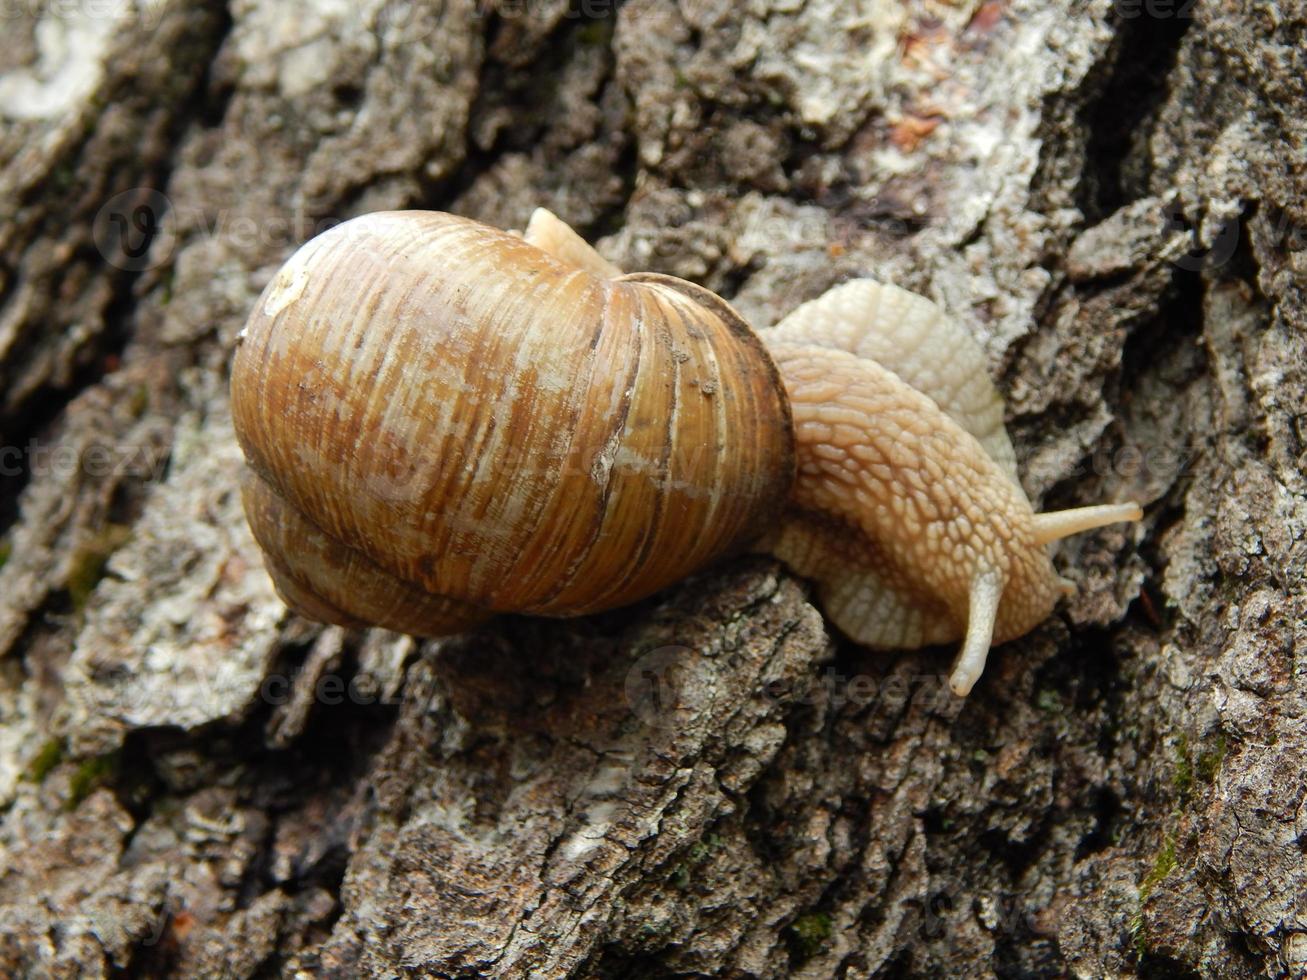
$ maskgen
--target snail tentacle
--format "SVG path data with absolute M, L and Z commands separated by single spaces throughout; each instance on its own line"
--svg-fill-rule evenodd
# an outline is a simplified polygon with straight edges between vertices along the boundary
M 969 595 L 969 609 L 966 634 L 949 680 L 951 691 L 960 697 L 966 697 L 983 672 L 992 640 L 1003 587 L 1001 576 L 994 568 L 982 567 L 973 578 Z
M 1046 544 L 1085 531 L 1120 522 L 1140 521 L 1143 515 L 1141 507 L 1135 501 L 1126 503 L 1094 505 L 1058 511 L 1038 513 L 1034 519 L 1035 540 L 1040 544 Z

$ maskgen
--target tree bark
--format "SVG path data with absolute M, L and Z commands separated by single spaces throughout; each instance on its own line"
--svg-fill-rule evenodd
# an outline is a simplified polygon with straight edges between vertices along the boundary
M 41 3 L 9 3 L 0 51 L 0 828 L 0 972 L 6 975 L 574 977 L 1307 976 L 1307 608 L 1307 311 L 1307 6 L 1186 0 L 991 0 L 987 3 L 465 0 Z M 537 204 L 554 209 L 622 267 L 673 273 L 721 292 L 760 328 L 842 279 L 868 274 L 930 295 L 977 335 L 1003 392 L 1026 489 L 1039 509 L 1135 497 L 1148 518 L 1064 542 L 1056 563 L 1078 590 L 1043 627 L 993 653 L 985 677 L 964 703 L 946 691 L 950 650 L 871 654 L 828 630 L 804 583 L 766 559 L 735 559 L 634 608 L 574 621 L 506 618 L 440 643 L 320 628 L 289 616 L 274 595 L 240 511 L 225 373 L 243 317 L 293 247 L 336 220 L 382 208 L 438 208 L 517 228 Z

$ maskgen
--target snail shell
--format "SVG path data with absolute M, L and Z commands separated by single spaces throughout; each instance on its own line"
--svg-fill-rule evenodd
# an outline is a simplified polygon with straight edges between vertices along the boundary
M 350 625 L 372 623 L 424 636 L 452 632 L 498 610 L 568 617 L 631 603 L 746 544 L 780 514 L 795 476 L 791 412 L 776 368 L 758 339 L 730 306 L 707 290 L 669 276 L 621 275 L 594 256 L 588 266 L 561 261 L 521 237 L 446 213 L 376 212 L 344 223 L 308 242 L 288 260 L 265 290 L 248 322 L 232 368 L 232 417 L 250 469 L 242 488 L 250 523 L 283 599 L 311 618 Z

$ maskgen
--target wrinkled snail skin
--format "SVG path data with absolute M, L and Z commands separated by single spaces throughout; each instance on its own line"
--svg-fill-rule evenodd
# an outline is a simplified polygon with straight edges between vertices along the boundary
M 243 489 L 249 521 L 283 599 L 311 618 L 350 625 L 371 623 L 422 635 L 457 632 L 499 610 L 573 616 L 634 601 L 752 540 L 815 584 L 827 617 L 851 638 L 870 647 L 902 649 L 963 640 L 950 685 L 964 696 L 981 675 L 990 644 L 1021 636 L 1047 617 L 1069 585 L 1054 572 L 1046 545 L 1065 535 L 1142 515 L 1134 503 L 1036 515 L 1020 486 L 999 396 L 973 339 L 925 298 L 868 279 L 851 281 L 800 307 L 758 339 L 726 302 L 695 284 L 656 274 L 623 275 L 554 215 L 538 208 L 522 237 L 438 212 L 386 212 L 352 220 L 304 245 L 270 283 L 251 317 L 232 370 L 233 418 L 250 467 Z
M 250 316 L 232 367 L 232 418 L 250 469 L 243 491 L 250 524 L 284 600 L 306 616 L 347 625 L 370 623 L 421 635 L 453 633 L 495 611 L 574 616 L 628 604 L 678 580 L 725 553 L 741 550 L 761 526 L 776 522 L 790 491 L 795 470 L 792 425 L 782 384 L 761 342 L 726 303 L 699 287 L 665 276 L 611 277 L 557 260 L 523 238 L 455 216 L 431 212 L 381 212 L 347 222 L 305 244 L 276 274 Z
M 983 450 L 979 442 L 939 410 L 929 397 L 908 387 L 891 372 L 844 352 L 778 342 L 772 346 L 791 395 L 801 460 L 792 513 L 771 549 L 799 574 L 817 581 L 826 614 L 857 642 L 876 648 L 908 648 L 965 639 L 964 651 L 951 681 L 958 694 L 966 693 L 977 678 L 989 646 L 1025 634 L 1050 614 L 1063 588 L 1036 530 L 1035 515 L 1021 490 Z
M 863 279 L 842 284 L 798 308 L 764 335 L 785 379 L 795 420 L 800 469 L 790 514 L 772 543 L 772 551 L 798 573 L 815 581 L 827 616 L 853 639 L 872 648 L 899 649 L 963 640 L 963 646 L 949 681 L 954 692 L 965 696 L 981 675 L 990 645 L 1022 636 L 1044 620 L 1070 585 L 1053 570 L 1046 546 L 1058 538 L 1112 522 L 1138 520 L 1143 514 L 1134 502 L 1036 515 L 1018 480 L 1014 453 L 1003 424 L 1003 402 L 988 375 L 984 354 L 973 338 L 929 300 L 893 286 Z

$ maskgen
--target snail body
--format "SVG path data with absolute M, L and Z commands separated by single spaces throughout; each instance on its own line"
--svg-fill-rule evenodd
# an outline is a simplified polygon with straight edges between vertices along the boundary
M 496 611 L 575 616 L 632 602 L 751 542 L 815 582 L 828 618 L 854 640 L 878 649 L 964 641 L 949 683 L 963 696 L 980 676 L 990 644 L 1025 634 L 1047 616 L 1068 584 L 1054 572 L 1046 545 L 1065 534 L 1141 515 L 1133 503 L 1036 515 L 1020 486 L 1001 404 L 976 343 L 926 299 L 867 279 L 845 282 L 756 336 L 728 304 L 707 290 L 668 276 L 622 273 L 549 212 L 538 209 L 522 237 L 434 212 L 385 212 L 352 220 L 302 246 L 269 284 L 249 320 L 232 371 L 233 419 L 250 468 L 244 483 L 245 508 L 279 590 L 290 606 L 319 621 L 386 626 L 426 636 L 458 631 Z
M 883 650 L 964 641 L 949 682 L 955 693 L 965 696 L 981 675 L 990 646 L 1024 635 L 1049 616 L 1059 598 L 1074 588 L 1053 569 L 1047 546 L 1059 538 L 1108 523 L 1141 519 L 1142 511 L 1134 502 L 1036 514 L 1018 480 L 1014 453 L 1003 423 L 1003 402 L 988 375 L 983 352 L 971 336 L 926 298 L 864 278 L 844 283 L 798 308 L 764 335 L 785 379 L 795 419 L 799 474 L 786 520 L 771 541 L 771 551 L 799 574 L 815 581 L 827 616 L 856 642 Z

